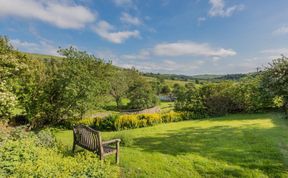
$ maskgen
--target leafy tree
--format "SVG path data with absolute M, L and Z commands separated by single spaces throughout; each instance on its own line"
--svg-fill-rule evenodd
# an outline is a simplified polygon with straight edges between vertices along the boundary
M 186 88 L 177 83 L 176 82 L 173 86 L 173 88 L 172 92 L 173 96 L 177 97 L 177 96 L 182 94 L 180 93 L 183 93 L 185 89 Z
M 9 43 L 9 41 L 7 37 L 0 36 L 0 118 L 7 118 L 11 117 L 12 113 L 12 110 L 16 108 L 17 103 L 16 96 L 14 92 L 19 86 L 17 80 L 22 74 L 26 69 L 26 65 L 22 62 L 26 60 L 26 56 L 22 54 L 15 50 L 14 49 Z
M 123 97 L 126 96 L 127 92 L 129 88 L 129 76 L 127 71 L 118 69 L 114 69 L 111 76 L 110 75 L 109 82 L 110 88 L 110 92 L 109 92 L 111 96 L 115 99 L 118 110 L 122 104 L 121 102 Z
M 140 79 L 135 81 L 131 87 L 129 88 L 128 97 L 130 101 L 128 104 L 128 107 L 132 109 L 144 109 L 149 108 L 154 106 L 158 103 L 158 99 L 155 92 L 152 87 L 150 83 L 140 78 Z
M 273 60 L 265 70 L 263 74 L 264 75 L 262 84 L 275 96 L 278 96 L 283 98 L 283 107 L 285 111 L 286 115 L 288 115 L 288 58 L 284 56 L 281 56 L 283 57 Z
M 60 59 L 48 59 L 44 61 L 27 61 L 33 64 L 28 74 L 22 77 L 23 88 L 19 95 L 21 95 L 20 100 L 22 104 L 25 108 L 29 119 L 30 119 L 32 128 L 39 127 L 50 124 L 58 124 L 62 122 L 68 122 L 73 119 L 81 118 L 87 110 L 97 103 L 97 97 L 107 92 L 108 88 L 106 74 L 109 69 L 109 65 L 98 59 L 92 55 L 77 50 L 72 47 L 68 49 L 63 49 L 58 52 L 65 57 Z
M 171 89 L 168 85 L 164 85 L 161 90 L 162 95 L 163 94 L 167 94 L 166 95 L 171 93 Z
M 187 112 L 192 114 L 193 116 L 193 117 L 198 118 L 200 118 L 205 117 L 206 113 L 206 112 L 202 96 L 201 97 L 200 90 L 198 89 L 190 89 L 186 91 L 177 96 L 177 99 L 175 103 L 175 110 L 178 111 Z

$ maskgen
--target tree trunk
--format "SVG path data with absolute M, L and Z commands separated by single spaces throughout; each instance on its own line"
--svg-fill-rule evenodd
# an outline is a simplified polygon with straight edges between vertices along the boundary
M 115 100 L 116 98 L 116 103 L 117 109 L 119 109 L 121 105 L 121 97 L 116 97 Z

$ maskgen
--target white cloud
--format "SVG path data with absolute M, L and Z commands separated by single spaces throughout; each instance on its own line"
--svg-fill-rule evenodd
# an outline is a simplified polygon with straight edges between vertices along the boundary
M 52 0 L 48 1 L 42 0 L 8 0 L 10 1 L 4 0 L 0 0 L 0 17 L 11 16 L 19 17 L 29 19 L 33 19 L 38 20 L 49 23 L 60 28 L 71 29 L 77 29 L 85 27 L 85 25 L 94 21 L 96 17 L 90 10 L 83 6 L 77 5 L 70 3 L 66 3 L 69 1 L 59 0 Z
M 218 48 L 216 49 L 212 48 L 207 44 L 201 44 L 193 42 L 176 42 L 174 43 L 165 43 L 156 45 L 153 50 L 155 55 L 162 56 L 195 56 L 214 57 L 225 57 L 237 55 L 235 51 L 231 49 Z
M 225 3 L 224 0 L 209 0 L 209 2 L 211 5 L 212 6 L 208 13 L 209 16 L 217 16 L 226 17 L 230 16 L 234 13 L 238 11 L 240 11 L 244 9 L 244 5 L 240 4 L 241 5 L 236 5 L 228 7 L 225 7 Z
M 150 51 L 146 50 L 142 50 L 137 54 L 126 54 L 121 56 L 122 59 L 129 60 L 142 60 L 149 59 L 150 55 L 151 57 Z
M 58 56 L 59 56 L 58 52 L 57 54 L 58 48 L 56 47 L 52 44 L 46 41 L 40 41 L 37 43 L 24 41 L 17 39 L 13 39 L 10 41 L 13 46 L 22 51 L 33 53 L 44 54 Z
M 261 53 L 272 55 L 273 59 L 274 58 L 280 57 L 280 55 L 288 55 L 288 48 L 279 48 L 277 49 L 270 49 L 262 50 Z
M 120 18 L 121 21 L 128 24 L 134 25 L 138 26 L 136 25 L 141 25 L 142 23 L 140 19 L 136 17 L 134 17 L 129 14 L 125 12 L 123 13 L 122 14 Z
M 128 62 L 124 60 L 120 60 L 120 63 L 118 60 L 117 65 L 125 68 L 129 68 L 134 67 L 139 70 L 145 72 L 152 72 L 157 73 L 155 72 L 168 73 L 187 74 L 192 73 L 196 70 L 200 68 L 205 62 L 200 60 L 196 61 L 190 61 L 185 63 L 181 63 L 171 60 L 151 61 L 132 61 Z
M 288 34 L 288 26 L 283 26 L 279 28 L 274 31 L 273 30 L 273 34 L 279 35 L 283 35 Z
M 131 31 L 124 31 L 112 32 L 114 31 L 114 27 L 112 25 L 105 21 L 100 21 L 97 26 L 95 26 L 92 28 L 94 32 L 95 32 L 101 37 L 113 43 L 119 44 L 122 43 L 126 40 L 130 38 L 136 38 L 140 36 L 139 30 L 138 32 L 137 30 Z

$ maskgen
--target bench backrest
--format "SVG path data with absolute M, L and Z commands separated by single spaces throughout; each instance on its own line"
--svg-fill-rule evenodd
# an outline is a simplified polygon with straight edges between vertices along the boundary
M 93 129 L 87 126 L 83 125 L 79 125 L 73 128 L 74 142 L 74 143 L 88 150 L 96 152 L 99 154 L 102 152 L 102 142 L 100 132 Z

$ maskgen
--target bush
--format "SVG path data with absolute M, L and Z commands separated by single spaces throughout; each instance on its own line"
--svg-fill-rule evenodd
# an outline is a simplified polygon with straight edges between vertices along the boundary
M 94 126 L 95 122 L 95 118 L 85 118 L 83 119 L 82 119 L 76 122 L 77 125 L 81 125 L 80 124 L 91 126 L 91 127 Z
M 119 176 L 119 171 L 117 167 L 111 166 L 108 164 L 102 164 L 94 153 L 88 152 L 77 153 L 74 157 L 70 156 L 64 155 L 58 147 L 38 144 L 39 138 L 34 134 L 31 133 L 28 138 L 23 138 L 15 140 L 11 139 L 5 142 L 0 148 L 0 177 L 107 177 L 107 178 Z M 41 137 L 48 134 L 43 132 Z M 43 138 L 39 139 L 43 140 Z
M 117 115 L 110 115 L 106 117 L 101 119 L 102 118 L 96 118 L 94 121 L 94 127 L 99 130 L 115 130 L 115 122 L 119 116 Z
M 119 115 L 121 116 L 115 115 L 111 115 L 104 118 L 89 118 L 83 119 L 77 122 L 77 124 L 82 124 L 87 125 L 94 128 L 98 130 L 122 130 L 152 126 L 164 122 L 164 123 L 180 121 L 184 118 L 182 113 L 174 112 L 173 111 L 168 113 L 162 114 L 157 113 L 155 114 L 143 114 Z M 188 118 L 185 114 L 185 118 L 188 119 Z
M 160 114 L 140 114 L 136 117 L 138 117 L 138 119 L 142 120 L 146 120 L 146 124 L 149 126 L 155 125 L 161 123 L 162 123 L 161 117 Z
M 181 113 L 176 112 L 172 111 L 161 115 L 161 118 L 162 122 L 166 123 L 173 122 L 181 121 L 182 120 Z
M 0 119 L 2 118 L 7 119 L 11 117 L 12 113 L 12 111 L 15 107 L 17 103 L 16 98 L 16 96 L 14 94 L 7 90 L 3 83 L 0 83 Z
M 16 126 L 25 125 L 29 123 L 29 122 L 28 118 L 24 115 L 15 115 L 17 116 L 13 116 L 9 121 L 9 125 Z
M 115 124 L 114 125 L 117 131 L 118 130 L 129 129 L 134 128 L 138 128 L 140 126 L 145 127 L 146 125 L 144 126 L 143 122 L 140 122 L 139 117 L 138 119 L 137 115 L 121 115 L 123 116 L 119 116 L 115 121 Z

